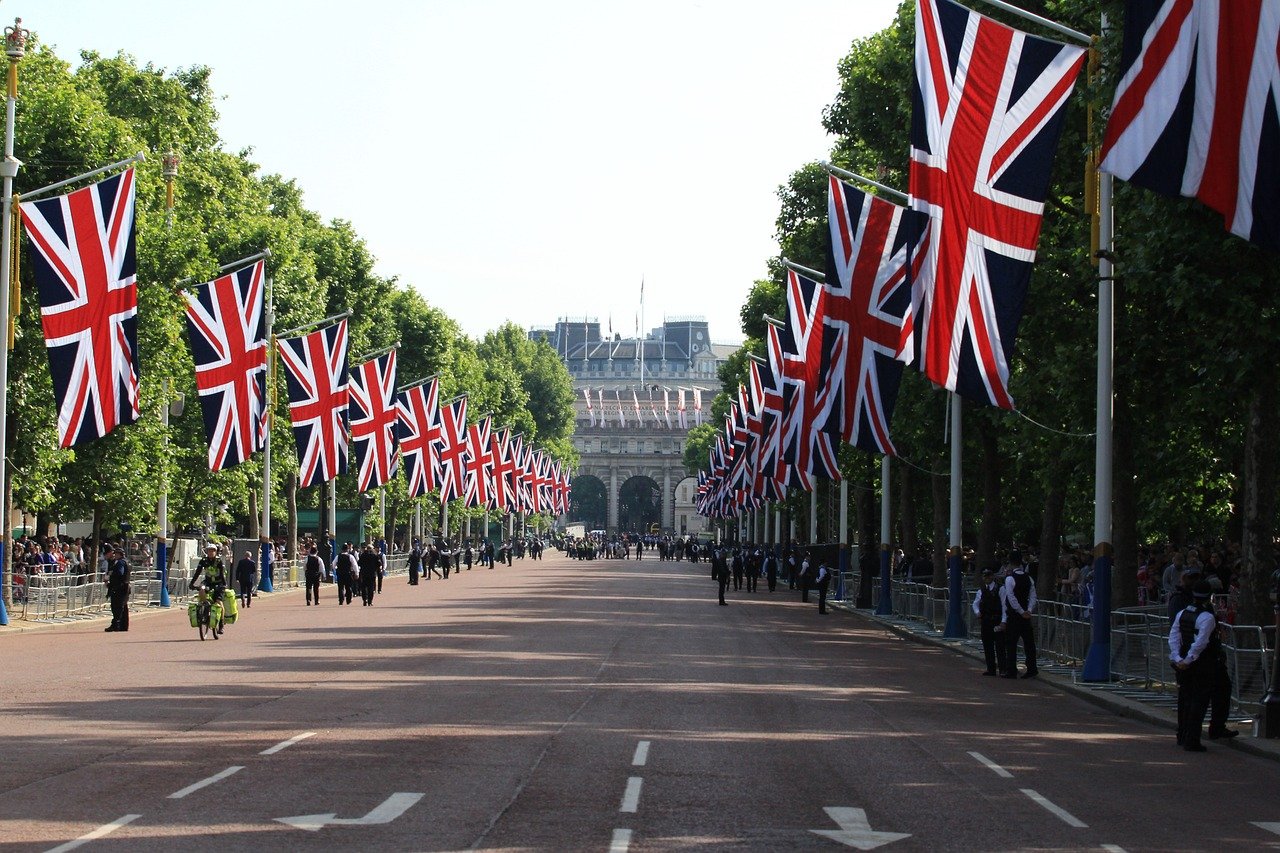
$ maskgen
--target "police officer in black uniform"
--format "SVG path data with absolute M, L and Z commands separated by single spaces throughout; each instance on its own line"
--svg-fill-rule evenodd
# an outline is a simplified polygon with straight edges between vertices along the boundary
M 820 564 L 817 573 L 814 585 L 818 592 L 818 612 L 822 615 L 826 615 L 826 601 L 831 579 L 831 572 L 824 559 L 820 560 Z
M 415 540 L 411 551 L 408 556 L 409 585 L 418 585 L 419 581 L 419 574 L 422 563 L 423 555 L 419 542 Z
M 719 605 L 727 605 L 725 598 L 725 592 L 730 579 L 730 570 L 728 561 L 722 548 L 716 548 L 712 554 L 711 560 L 714 578 L 718 583 Z
M 306 601 L 306 606 L 311 606 L 314 598 L 314 604 L 319 605 L 319 593 L 321 578 L 324 573 L 324 564 L 318 553 L 317 546 L 311 545 L 304 564 L 304 578 Z M 339 593 L 341 596 L 341 582 L 339 578 Z
M 114 543 L 108 550 L 109 558 L 106 580 L 112 615 L 112 622 L 104 632 L 127 632 L 129 628 L 129 616 L 128 603 L 130 591 L 130 567 L 125 559 L 123 547 Z
M 363 548 L 358 560 L 360 579 L 360 589 L 364 606 L 372 606 L 374 597 L 376 593 L 377 580 L 381 567 L 381 558 L 371 545 L 367 544 Z
M 1017 653 L 1019 640 L 1023 641 L 1026 667 L 1023 678 L 1032 678 L 1038 674 L 1033 619 L 1037 599 L 1034 581 L 1027 572 L 1019 550 L 1009 551 L 1008 562 L 1012 570 L 1005 581 L 1005 628 L 1007 651 L 1005 678 L 1017 678 Z
M 1231 738 L 1239 733 L 1226 728 L 1231 686 L 1217 623 L 1211 604 L 1212 588 L 1206 580 L 1196 581 L 1192 591 L 1193 603 L 1179 613 L 1172 623 L 1169 637 L 1170 659 L 1174 665 L 1178 684 L 1178 742 L 1187 751 L 1200 752 L 1207 751 L 1201 742 L 1201 729 L 1210 705 L 1214 706 L 1209 727 L 1209 739 Z
M 1002 585 L 996 582 L 993 569 L 985 569 L 982 573 L 982 582 L 975 595 L 972 605 L 973 613 L 979 618 L 981 634 L 986 663 L 986 669 L 983 674 L 987 676 L 995 676 L 1007 670 L 1006 661 L 1006 643 L 1004 638 L 1005 622 Z

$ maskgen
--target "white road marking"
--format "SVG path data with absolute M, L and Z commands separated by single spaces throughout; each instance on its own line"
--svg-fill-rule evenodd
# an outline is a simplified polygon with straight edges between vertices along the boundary
M 273 755 L 307 738 L 314 736 L 316 732 L 306 732 L 281 742 L 259 753 L 261 755 Z
M 1280 835 L 1280 822 L 1252 822 L 1252 824 L 1264 830 L 1275 834 Z
M 1002 778 L 1013 778 L 1013 774 L 980 753 L 971 751 L 968 754 L 990 769 Z
M 362 817 L 356 818 L 338 818 L 335 813 L 318 814 L 279 818 L 274 820 L 305 830 L 315 832 L 329 824 L 362 826 L 386 824 L 395 820 L 424 797 L 424 793 L 398 792 L 391 795 L 382 803 Z
M 46 853 L 64 853 L 80 846 L 88 842 L 107 835 L 135 820 L 142 815 L 136 814 L 127 814 L 122 817 L 60 846 L 51 849 Z
M 1054 804 L 1035 791 L 1030 789 L 1020 789 L 1022 793 L 1072 827 L 1081 828 L 1087 828 L 1087 824 L 1081 821 L 1060 807 Z
M 859 850 L 871 850 L 910 837 L 910 834 L 872 830 L 864 809 L 851 807 L 823 807 L 828 817 L 839 825 L 840 830 L 809 830 L 810 832 Z
M 638 808 L 638 804 L 643 781 L 643 777 L 629 777 L 626 789 L 623 796 L 620 808 L 620 812 L 625 813 L 636 813 Z
M 173 799 L 181 799 L 193 793 L 230 776 L 245 768 L 242 766 L 232 766 L 212 776 L 197 782 L 169 795 L 168 798 Z
M 614 830 L 609 849 L 609 853 L 628 853 L 630 841 L 631 843 L 632 830 L 619 828 Z
M 646 740 L 640 740 L 637 745 L 632 762 L 633 766 L 644 766 L 647 762 L 647 758 L 649 750 L 650 741 Z
M 1102 845 L 1101 849 L 1110 853 L 1127 853 L 1124 848 L 1117 845 Z

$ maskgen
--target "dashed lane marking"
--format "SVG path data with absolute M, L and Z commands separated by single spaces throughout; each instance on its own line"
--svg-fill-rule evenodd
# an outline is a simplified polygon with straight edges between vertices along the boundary
M 88 842 L 106 836 L 142 816 L 138 814 L 127 814 L 117 819 L 71 841 L 51 849 L 46 853 L 63 853 L 74 849 Z
M 637 813 L 639 799 L 643 782 L 643 777 L 633 777 L 628 778 L 626 789 L 623 796 L 620 808 L 620 812 L 625 813 Z
M 1060 807 L 1051 802 L 1035 791 L 1030 789 L 1020 789 L 1022 793 L 1070 826 L 1077 828 L 1087 828 L 1087 824 L 1081 821 Z
M 633 766 L 643 766 L 647 763 L 647 759 L 650 745 L 650 741 L 646 740 L 640 740 L 637 745 L 632 762 Z
M 627 853 L 632 835 L 632 830 L 619 828 L 614 830 L 609 849 L 609 853 Z
M 281 742 L 267 749 L 260 752 L 259 755 L 273 755 L 307 738 L 314 736 L 316 732 L 305 732 Z
M 1102 845 L 1101 849 L 1110 853 L 1127 853 L 1124 848 L 1117 845 Z
M 971 751 L 968 754 L 1003 778 L 1013 778 L 1013 774 L 983 755 L 977 752 Z
M 232 766 L 212 776 L 197 782 L 169 795 L 168 798 L 173 799 L 181 799 L 195 792 L 224 779 L 244 769 L 244 766 Z

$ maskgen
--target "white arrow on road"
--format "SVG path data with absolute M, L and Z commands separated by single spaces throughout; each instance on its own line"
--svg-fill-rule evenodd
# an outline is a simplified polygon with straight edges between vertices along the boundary
M 840 826 L 840 830 L 810 830 L 810 832 L 826 837 L 845 845 L 861 850 L 870 850 L 911 836 L 907 833 L 872 831 L 864 809 L 847 807 L 824 807 L 826 814 Z
M 369 825 L 386 824 L 392 822 L 423 798 L 424 794 L 399 792 L 393 794 L 363 817 L 357 818 L 337 818 L 336 813 L 318 814 L 278 818 L 274 820 L 308 831 L 317 831 L 327 825 Z

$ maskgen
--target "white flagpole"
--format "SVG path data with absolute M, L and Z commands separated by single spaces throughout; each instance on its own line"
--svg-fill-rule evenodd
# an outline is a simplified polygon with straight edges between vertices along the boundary
M 264 305 L 265 332 L 268 350 L 267 357 L 264 407 L 267 407 L 267 429 L 263 450 L 263 475 L 260 540 L 261 544 L 259 590 L 265 592 L 273 592 L 271 541 L 270 532 L 271 513 L 270 509 L 271 487 L 271 423 L 273 414 L 270 410 L 272 372 L 271 368 L 275 357 L 272 333 L 274 317 L 273 294 L 273 277 L 269 274 L 266 279 L 266 297 Z M 330 530 L 336 546 L 336 531 Z
M 880 599 L 875 612 L 879 615 L 892 615 L 891 592 L 891 468 L 890 457 L 886 454 L 881 459 L 881 493 L 880 556 L 880 578 L 881 588 Z
M 960 396 L 953 392 L 951 396 L 951 467 L 950 500 L 950 531 L 948 563 L 949 589 L 948 617 L 944 631 L 944 638 L 963 638 L 968 636 L 963 617 L 963 603 L 962 599 L 963 579 L 961 490 L 962 480 L 962 406 Z

